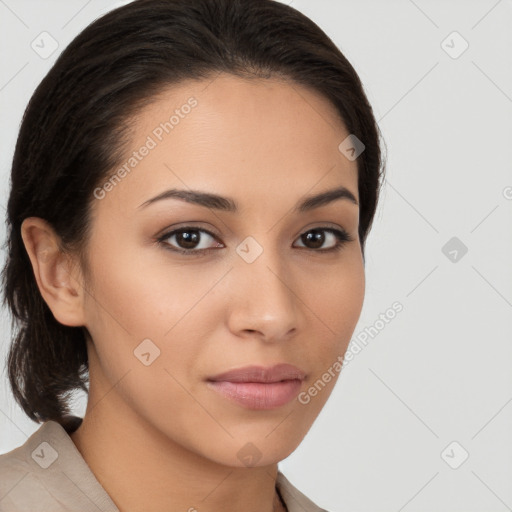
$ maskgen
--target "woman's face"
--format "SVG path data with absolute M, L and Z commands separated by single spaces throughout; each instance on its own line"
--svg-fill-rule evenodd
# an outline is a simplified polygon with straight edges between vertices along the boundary
M 337 147 L 349 135 L 327 100 L 302 86 L 266 79 L 249 81 L 222 74 L 213 80 L 181 83 L 163 94 L 134 119 L 134 134 L 114 177 L 95 192 L 93 227 L 87 254 L 92 276 L 85 284 L 84 304 L 85 324 L 94 342 L 89 347 L 92 414 L 116 417 L 116 429 L 128 428 L 132 421 L 159 432 L 168 440 L 213 461 L 231 466 L 266 465 L 284 459 L 299 445 L 328 398 L 339 375 L 339 365 L 358 320 L 364 300 L 364 269 L 358 233 L 359 206 L 347 197 L 296 208 L 309 197 L 344 186 L 358 202 L 357 161 L 346 158 Z M 305 380 L 271 385 L 210 384 L 207 380 L 221 373 L 251 365 L 267 367 L 280 363 L 292 364 L 304 372 Z M 150 201 L 169 190 L 220 195 L 224 200 L 210 201 L 208 207 L 174 197 Z M 243 396 L 233 401 L 218 390 L 235 388 Z M 342 242 L 331 229 L 345 231 L 354 240 Z M 252 393 L 266 393 L 267 400 L 250 399 Z M 236 202 L 236 211 L 223 207 Z

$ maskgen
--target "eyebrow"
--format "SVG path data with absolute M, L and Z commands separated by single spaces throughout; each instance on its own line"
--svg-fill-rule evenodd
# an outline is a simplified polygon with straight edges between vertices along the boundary
M 236 201 L 231 198 L 221 196 L 216 194 L 195 190 L 169 189 L 148 200 L 141 204 L 138 208 L 146 207 L 158 201 L 170 199 L 176 199 L 208 208 L 233 213 L 237 213 L 239 209 Z M 358 206 L 358 202 L 352 192 L 342 186 L 337 188 L 325 191 L 315 195 L 311 195 L 304 198 L 295 205 L 292 211 L 298 213 L 302 213 L 331 203 L 337 200 L 345 199 Z

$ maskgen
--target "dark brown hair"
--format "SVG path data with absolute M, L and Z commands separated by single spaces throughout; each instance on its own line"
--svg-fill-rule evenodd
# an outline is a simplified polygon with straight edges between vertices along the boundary
M 265 78 L 279 76 L 317 91 L 330 101 L 349 131 L 365 144 L 365 149 L 357 159 L 360 206 L 359 234 L 364 260 L 364 244 L 375 214 L 384 168 L 381 155 L 379 129 L 357 73 L 337 47 L 315 23 L 295 9 L 272 0 L 138 0 L 108 13 L 85 28 L 62 53 L 35 91 L 25 111 L 14 153 L 7 213 L 7 259 L 2 272 L 4 300 L 13 314 L 14 338 L 7 360 L 8 375 L 15 399 L 31 419 L 37 422 L 55 420 L 65 426 L 70 414 L 69 397 L 79 388 L 87 392 L 88 368 L 85 327 L 72 327 L 59 324 L 41 295 L 21 235 L 21 221 L 30 216 L 41 217 L 49 222 L 60 237 L 63 251 L 73 251 L 83 262 L 91 225 L 90 209 L 94 190 L 119 162 L 131 120 L 138 110 L 164 89 L 185 80 L 210 78 L 221 72 L 243 77 Z

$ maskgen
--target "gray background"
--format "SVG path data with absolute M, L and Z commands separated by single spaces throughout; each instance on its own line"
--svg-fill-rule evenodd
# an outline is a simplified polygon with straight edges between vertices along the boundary
M 329 401 L 299 448 L 280 465 L 281 470 L 302 492 L 329 511 L 466 511 L 498 512 L 512 510 L 512 218 L 512 1 L 341 0 L 286 1 L 312 19 L 329 35 L 359 72 L 387 144 L 387 179 L 367 249 L 365 304 L 352 341 L 365 332 L 369 340 L 344 369 Z M 1 75 L 0 92 L 2 133 L 0 157 L 2 205 L 6 203 L 10 163 L 22 113 L 31 94 L 63 48 L 91 21 L 114 6 L 126 3 L 96 0 L 0 0 Z M 2 364 L 0 400 L 0 454 L 15 448 L 38 428 L 13 401 Z M 45 30 L 58 42 L 58 49 L 46 59 L 38 55 L 30 45 Z M 10 341 L 10 320 L 3 310 L 0 355 L 4 361 Z M 404 309 L 383 327 L 378 320 L 397 300 Z M 80 394 L 76 401 L 76 413 L 82 415 L 86 404 Z

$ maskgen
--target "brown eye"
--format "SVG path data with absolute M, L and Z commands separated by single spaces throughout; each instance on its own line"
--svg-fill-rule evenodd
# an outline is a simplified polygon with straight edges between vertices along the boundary
M 206 230 L 190 227 L 184 227 L 167 233 L 158 239 L 158 241 L 167 245 L 172 250 L 185 253 L 190 252 L 201 252 L 209 250 L 211 245 L 211 240 L 215 240 L 215 236 Z M 176 240 L 171 243 L 167 241 L 172 239 Z M 218 241 L 214 246 L 215 247 L 219 247 Z
M 326 237 L 324 231 L 316 229 L 308 232 L 302 235 L 301 234 L 301 239 L 305 245 L 311 248 L 317 249 L 321 247 L 324 243 Z
M 226 247 L 218 241 L 217 237 L 208 231 L 204 229 L 197 228 L 192 226 L 186 226 L 169 232 L 156 239 L 159 243 L 164 245 L 166 249 L 183 254 L 198 256 L 204 255 L 213 250 Z M 303 233 L 299 238 L 303 245 L 299 247 L 320 253 L 325 253 L 340 250 L 346 242 L 354 240 L 346 231 L 332 228 L 316 228 Z M 327 243 L 328 248 L 321 248 Z
M 316 228 L 303 233 L 300 237 L 300 239 L 306 248 L 320 252 L 327 252 L 339 249 L 343 246 L 345 242 L 351 241 L 354 239 L 344 230 L 340 230 L 332 228 Z M 326 239 L 330 246 L 323 249 L 320 248 L 326 243 Z M 327 233 L 331 236 L 326 236 L 325 233 Z

